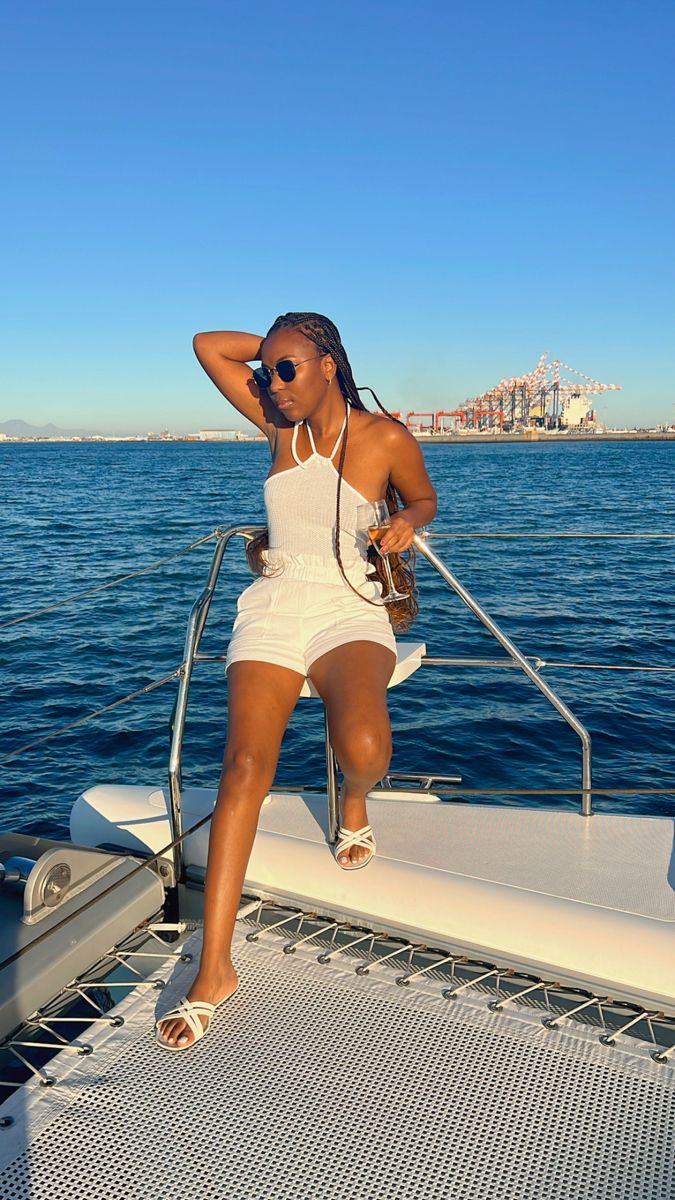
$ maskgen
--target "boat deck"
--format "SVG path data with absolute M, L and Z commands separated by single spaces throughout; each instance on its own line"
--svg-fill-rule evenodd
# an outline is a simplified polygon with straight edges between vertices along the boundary
M 216 1015 L 207 1037 L 186 1052 L 169 1053 L 156 1046 L 152 1022 L 189 989 L 200 953 L 201 928 L 183 946 L 194 954 L 192 963 L 169 961 L 154 974 L 168 981 L 164 992 L 136 988 L 114 1011 L 126 1019 L 122 1029 L 99 1026 L 85 1037 L 94 1050 L 86 1059 L 62 1053 L 49 1063 L 56 1086 L 44 1089 L 36 1079 L 21 1087 L 2 1108 L 15 1123 L 0 1130 L 0 1196 L 13 1200 L 79 1200 L 89 1194 L 116 1200 L 314 1200 L 318 1197 L 408 1200 L 413 1198 L 518 1196 L 523 1200 L 569 1200 L 583 1195 L 592 1200 L 669 1200 L 675 1181 L 671 1134 L 675 1117 L 675 1068 L 653 1062 L 646 1047 L 622 1037 L 613 1049 L 600 1045 L 596 1032 L 568 1021 L 554 1030 L 543 1027 L 540 1012 L 515 1004 L 500 1013 L 489 1011 L 482 995 L 466 993 L 449 1002 L 430 975 L 418 976 L 409 987 L 397 986 L 401 962 L 356 974 L 354 955 L 335 953 L 320 963 L 318 941 L 299 942 L 293 954 L 283 953 L 289 930 L 255 927 L 243 911 L 235 930 L 232 956 L 240 976 L 240 990 Z
M 675 821 L 665 818 L 646 818 L 597 813 L 586 819 L 571 811 L 469 805 L 428 800 L 387 800 L 385 791 L 370 801 L 369 815 L 376 834 L 379 858 L 417 865 L 566 899 L 675 923 Z M 258 830 L 326 845 L 326 800 L 322 797 L 273 793 L 262 811 Z
M 354 919 L 377 931 L 409 936 L 418 942 L 462 952 L 504 967 L 530 971 L 541 978 L 593 990 L 595 994 L 675 1014 L 675 871 L 673 819 L 602 814 L 582 818 L 577 812 L 446 803 L 429 794 L 396 793 L 385 789 L 369 794 L 369 815 L 377 840 L 377 854 L 364 870 L 344 871 L 336 864 L 328 838 L 328 812 L 325 794 L 272 792 L 263 805 L 243 887 L 259 897 L 289 900 L 318 913 Z M 94 845 L 121 844 L 131 850 L 160 851 L 171 839 L 165 790 L 100 784 L 79 798 L 70 817 L 73 840 Z M 184 858 L 187 879 L 197 884 L 204 880 L 210 826 L 208 821 L 185 839 Z M 213 810 L 216 789 L 186 789 L 182 795 L 182 821 L 188 831 Z M 199 909 L 180 908 L 187 915 L 201 917 Z
M 506 967 L 529 970 L 542 978 L 591 989 L 598 994 L 675 1014 L 675 868 L 672 819 L 598 814 L 586 819 L 573 812 L 474 806 L 428 800 L 373 798 L 368 809 L 379 847 L 375 858 L 364 871 L 344 872 L 334 861 L 327 840 L 327 810 L 324 796 L 273 794 L 263 808 L 246 878 L 246 889 L 264 897 L 291 898 L 320 913 L 336 913 L 363 921 L 370 927 L 472 955 Z M 202 878 L 208 835 L 205 825 L 186 848 L 186 863 L 194 878 Z M 213 804 L 213 792 L 197 790 L 184 796 L 184 815 L 187 828 Z

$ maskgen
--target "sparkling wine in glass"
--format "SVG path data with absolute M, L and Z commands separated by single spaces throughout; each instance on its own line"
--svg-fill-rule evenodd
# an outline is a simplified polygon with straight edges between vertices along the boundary
M 387 554 L 382 554 L 378 544 L 383 535 L 391 526 L 390 514 L 385 501 L 382 500 L 358 506 L 357 513 L 357 525 L 359 529 L 366 530 L 375 549 L 382 559 L 389 586 L 388 592 L 382 597 L 383 603 L 406 599 L 410 593 L 399 592 L 395 587 Z

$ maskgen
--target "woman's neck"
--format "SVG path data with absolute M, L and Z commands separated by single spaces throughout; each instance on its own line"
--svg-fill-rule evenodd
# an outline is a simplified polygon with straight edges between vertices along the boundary
M 345 398 L 341 396 L 333 402 L 332 398 L 325 407 L 319 407 L 311 417 L 304 418 L 304 423 L 310 426 L 314 438 L 328 440 L 336 437 L 345 419 L 347 404 Z

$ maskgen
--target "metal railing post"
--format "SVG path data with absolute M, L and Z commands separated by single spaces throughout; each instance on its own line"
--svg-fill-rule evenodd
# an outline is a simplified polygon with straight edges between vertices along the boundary
M 213 597 L 225 551 L 231 539 L 237 535 L 249 539 L 262 532 L 260 526 L 243 525 L 215 531 L 217 542 L 204 589 L 191 610 L 187 629 L 183 661 L 179 670 L 179 686 L 176 701 L 168 769 L 169 811 L 173 840 L 182 837 L 181 793 L 182 789 L 181 758 L 189 691 L 193 668 Z M 534 668 L 420 536 L 416 535 L 414 541 L 416 548 L 431 564 L 510 656 L 580 737 L 582 744 L 582 815 L 592 815 L 591 766 L 591 741 L 589 733 Z M 339 824 L 339 796 L 337 762 L 330 740 L 327 713 L 324 711 L 325 731 L 329 839 L 335 843 Z M 181 881 L 183 869 L 182 843 L 173 849 L 173 864 L 176 882 Z
M 204 589 L 192 608 L 188 622 L 183 661 L 180 669 L 179 683 L 169 757 L 168 783 L 172 840 L 182 835 L 181 793 L 182 789 L 181 757 L 189 690 L 194 662 L 209 611 L 225 551 L 233 536 L 253 537 L 262 530 L 259 526 L 235 526 L 224 531 L 216 530 L 217 542 Z M 181 842 L 173 849 L 173 864 L 176 883 L 181 880 L 183 867 L 183 850 Z
M 328 813 L 328 836 L 331 843 L 336 843 L 339 823 L 339 792 L 337 768 L 337 762 L 330 739 L 327 711 L 324 706 L 325 745 L 326 753 L 327 787 Z
M 467 590 L 430 548 L 426 540 L 415 534 L 414 546 L 431 564 L 465 604 L 489 631 L 571 727 L 579 735 L 582 745 L 582 798 L 580 810 L 582 816 L 590 816 L 592 812 L 592 760 L 591 737 L 586 729 L 522 654 L 508 637 L 489 616 Z

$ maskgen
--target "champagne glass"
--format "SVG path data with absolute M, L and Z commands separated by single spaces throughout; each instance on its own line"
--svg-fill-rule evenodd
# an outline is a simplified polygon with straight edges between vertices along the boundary
M 395 588 L 387 553 L 383 554 L 379 547 L 378 543 L 383 535 L 391 526 L 390 513 L 384 500 L 357 506 L 357 525 L 358 529 L 367 531 L 372 544 L 382 560 L 389 586 L 389 590 L 382 598 L 383 603 L 406 599 L 410 594 L 400 592 Z

